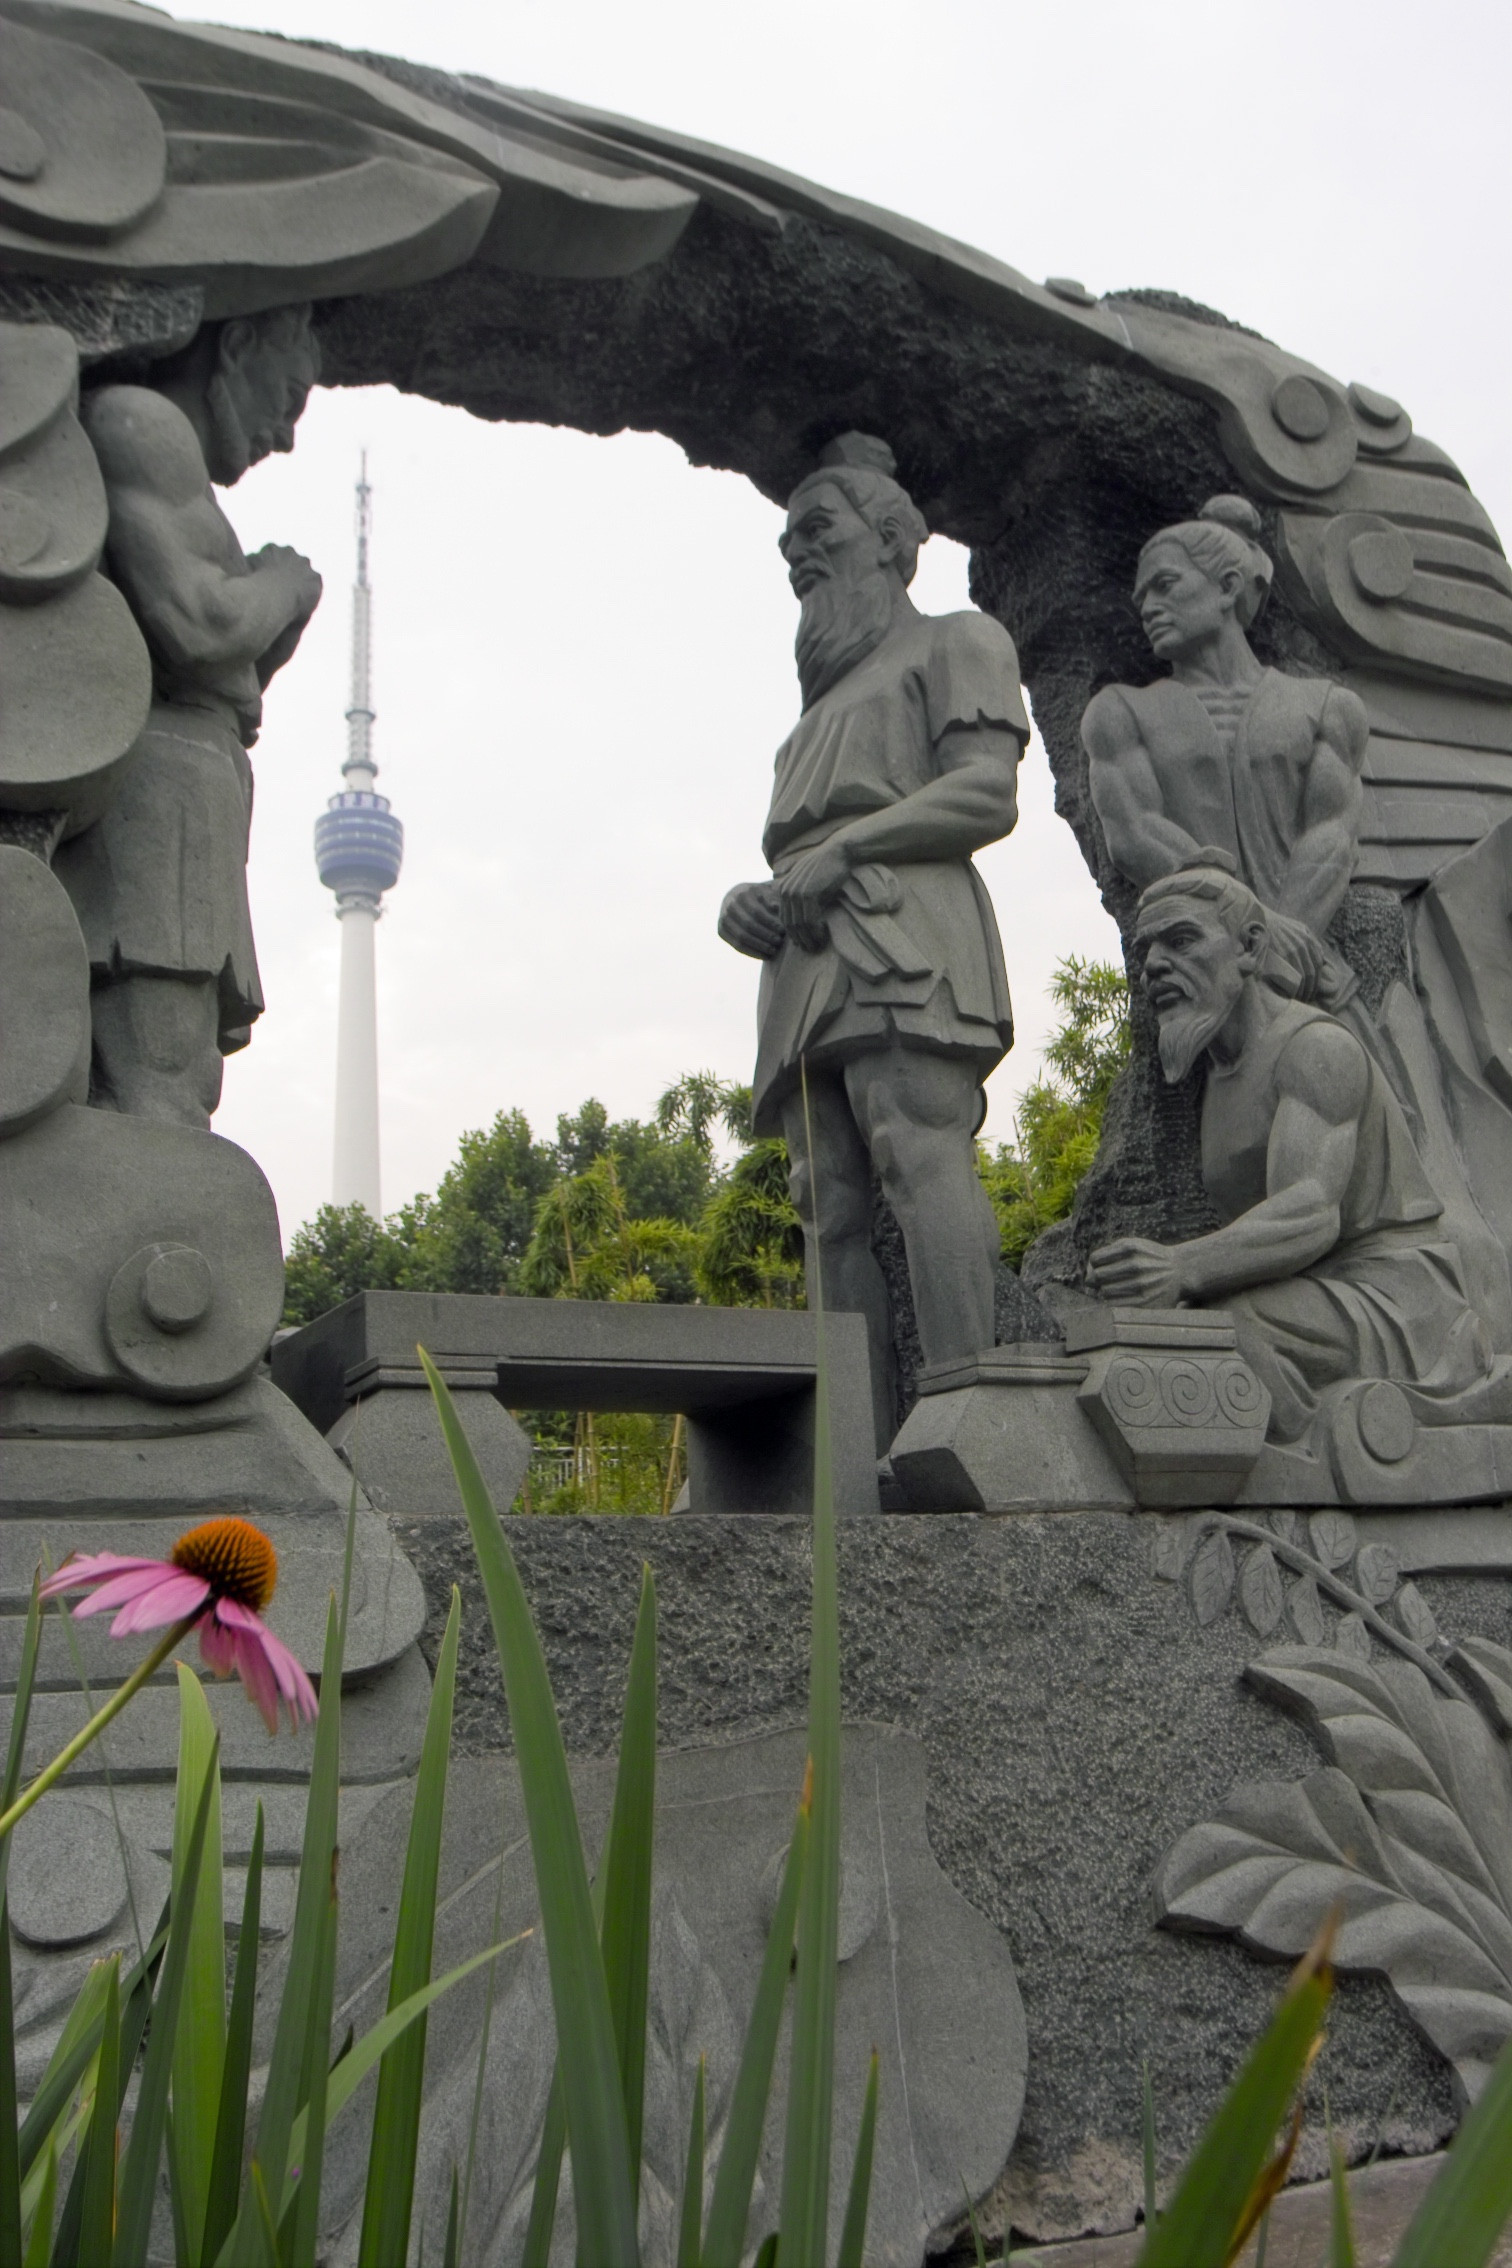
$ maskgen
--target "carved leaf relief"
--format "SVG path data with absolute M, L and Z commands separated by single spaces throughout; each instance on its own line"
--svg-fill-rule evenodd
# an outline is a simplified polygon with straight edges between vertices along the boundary
M 1251 1626 L 1260 1638 L 1270 1637 L 1281 1621 L 1285 1603 L 1280 1573 L 1274 1554 L 1268 1545 L 1260 1545 L 1247 1555 L 1239 1580 L 1240 1603 Z
M 1382 1972 L 1418 2028 L 1454 2065 L 1469 2095 L 1477 2093 L 1512 2026 L 1512 1760 L 1475 1705 L 1440 1693 L 1414 1664 L 1393 1660 L 1372 1664 L 1347 1651 L 1285 1647 L 1259 1657 L 1244 1673 L 1261 1692 L 1304 1719 L 1330 1763 L 1298 1784 L 1263 1782 L 1236 1789 L 1216 1818 L 1183 1834 L 1160 1865 L 1155 1886 L 1157 1913 L 1168 1926 L 1233 1933 L 1254 1950 L 1286 1959 L 1301 1954 L 1332 1904 L 1343 1908 L 1337 1965 Z M 1495 1675 L 1512 1680 L 1512 1655 L 1496 1647 Z
M 1345 1566 L 1354 1555 L 1357 1539 L 1354 1520 L 1349 1514 L 1338 1511 L 1323 1511 L 1310 1516 L 1309 1527 L 1314 1552 L 1317 1558 L 1326 1568 L 1335 1569 Z
M 1335 1635 L 1337 1649 L 1368 1661 L 1371 1652 L 1369 1632 L 1361 1616 L 1357 1613 L 1350 1613 L 1341 1617 Z
M 1400 1579 L 1400 1566 L 1396 1553 L 1389 1544 L 1373 1543 L 1365 1546 L 1359 1551 L 1355 1572 L 1356 1588 L 1371 1604 L 1380 1607 L 1387 1603 L 1395 1593 Z
M 1327 1640 L 1327 1628 L 1316 1580 L 1311 1576 L 1305 1576 L 1293 1583 L 1288 1590 L 1287 1607 L 1292 1626 L 1298 1637 L 1305 1645 L 1321 1647 Z
M 1154 1574 L 1163 1581 L 1179 1581 L 1185 1566 L 1189 1535 L 1186 1522 L 1179 1520 L 1161 1521 L 1155 1531 L 1152 1560 Z
M 1217 1621 L 1226 1611 L 1233 1595 L 1236 1569 L 1233 1548 L 1228 1535 L 1221 1527 L 1214 1527 L 1203 1536 L 1192 1557 L 1190 1576 L 1193 1607 L 1199 1624 L 1205 1627 Z
M 1435 1643 L 1439 1635 L 1436 1618 L 1415 1585 L 1409 1580 L 1402 1584 L 1393 1601 L 1395 1615 L 1405 1635 L 1417 1644 L 1428 1648 Z

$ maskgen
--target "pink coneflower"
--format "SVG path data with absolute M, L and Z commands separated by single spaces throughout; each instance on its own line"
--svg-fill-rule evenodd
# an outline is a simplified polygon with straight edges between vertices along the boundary
M 167 1560 L 127 1557 L 107 1552 L 74 1556 L 40 1586 L 44 1599 L 82 1588 L 92 1593 L 72 1610 L 77 1619 L 117 1608 L 110 1634 L 118 1638 L 192 1620 L 198 1626 L 202 1658 L 218 1678 L 238 1673 L 272 1733 L 277 1731 L 280 1695 L 287 1704 L 292 1726 L 316 1715 L 317 1701 L 311 1682 L 296 1658 L 260 1618 L 277 1585 L 277 1556 L 271 1541 L 247 1520 L 228 1515 L 209 1520 L 180 1537 Z

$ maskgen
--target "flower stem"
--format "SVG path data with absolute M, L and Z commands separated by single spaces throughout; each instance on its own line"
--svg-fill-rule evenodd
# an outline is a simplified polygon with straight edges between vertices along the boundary
M 57 1781 L 157 1671 L 172 1652 L 203 1617 L 203 1607 L 172 1625 L 140 1664 L 0 1818 L 0 1840 L 7 1836 L 18 1822 Z

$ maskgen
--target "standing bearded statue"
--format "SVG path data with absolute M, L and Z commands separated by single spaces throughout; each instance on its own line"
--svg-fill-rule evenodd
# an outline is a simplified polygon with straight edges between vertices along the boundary
M 153 662 L 155 703 L 105 817 L 60 849 L 55 868 L 70 893 L 88 946 L 92 981 L 91 1103 L 133 1115 L 204 1128 L 219 1100 L 224 1055 L 246 1044 L 262 1001 L 244 880 L 253 784 L 246 752 L 258 735 L 263 687 L 292 654 L 321 594 L 321 579 L 306 559 L 288 546 L 270 545 L 247 557 L 214 494 L 273 451 L 287 451 L 320 365 L 307 306 L 206 325 L 182 354 L 154 367 L 146 384 L 105 383 L 85 397 L 81 415 L 102 469 L 109 505 L 107 564 L 142 628 Z
M 881 441 L 850 433 L 825 449 L 820 468 L 793 492 L 780 545 L 801 610 L 796 651 L 804 714 L 779 753 L 763 846 L 773 879 L 735 886 L 721 907 L 720 935 L 763 963 L 753 1101 L 756 1130 L 785 1136 L 810 1277 L 820 1271 L 826 1303 L 867 1318 L 879 1449 L 891 1439 L 895 1411 L 893 1333 L 886 1285 L 871 1240 L 874 1172 L 902 1230 L 922 1355 L 927 1366 L 977 1353 L 992 1343 L 999 1232 L 975 1168 L 974 1138 L 986 1110 L 981 1084 L 1012 1044 L 1011 1010 L 997 923 L 971 854 L 1014 828 L 1017 766 L 1029 733 L 1013 642 L 998 622 L 977 612 L 923 617 L 907 595 L 927 528 Z

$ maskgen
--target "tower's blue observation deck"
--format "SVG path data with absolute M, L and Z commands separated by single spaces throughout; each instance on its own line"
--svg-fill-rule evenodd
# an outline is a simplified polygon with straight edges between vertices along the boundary
M 320 882 L 339 897 L 378 898 L 397 883 L 402 864 L 404 837 L 403 823 L 393 815 L 388 798 L 374 792 L 347 790 L 330 797 L 326 810 L 316 819 L 314 834 L 315 853 Z

